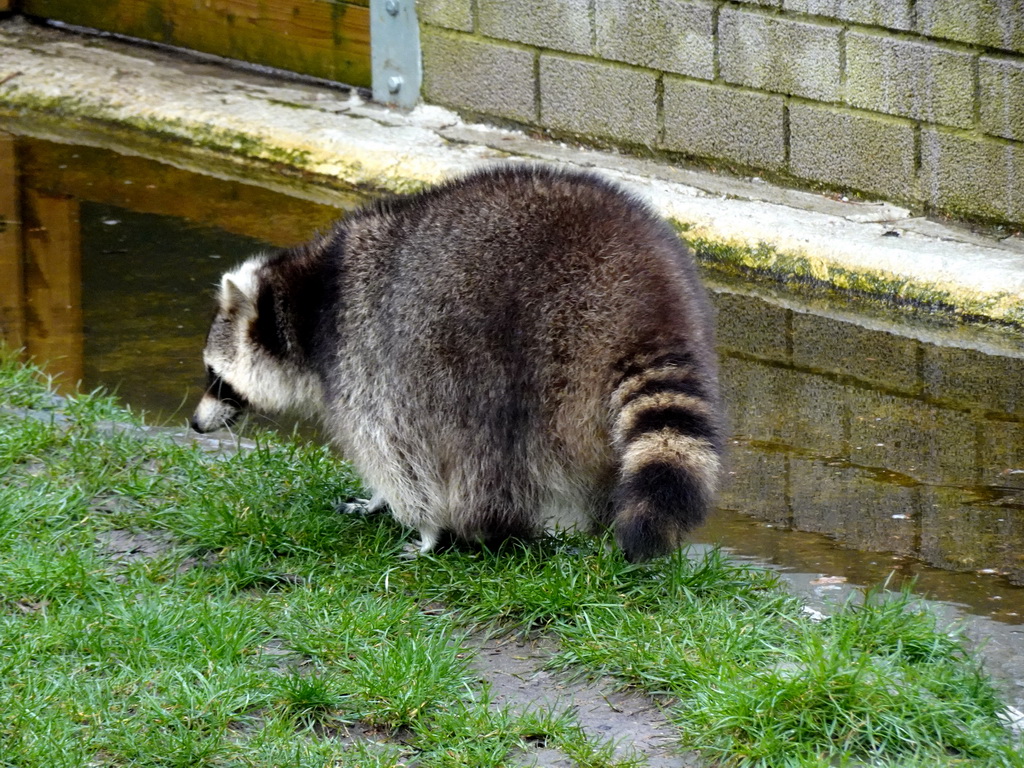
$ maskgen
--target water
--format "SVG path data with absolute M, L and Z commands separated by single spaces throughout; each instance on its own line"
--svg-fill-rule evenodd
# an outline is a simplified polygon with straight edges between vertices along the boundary
M 830 574 L 860 585 L 916 578 L 918 591 L 1012 625 L 1024 618 L 1024 507 L 1024 359 L 1011 342 L 927 327 L 901 327 L 876 319 L 838 314 L 835 309 L 751 296 L 749 286 L 713 285 L 719 320 L 723 386 L 734 432 L 721 508 L 697 540 L 721 543 L 738 552 L 807 574 Z M 183 425 L 203 387 L 201 348 L 212 310 L 212 290 L 222 270 L 255 251 L 300 242 L 344 212 L 346 197 L 337 206 L 313 202 L 250 184 L 193 174 L 154 161 L 103 150 L 0 135 L 0 323 L 7 341 L 49 361 L 62 386 L 107 387 L 153 422 Z
M 936 327 L 868 328 L 861 323 L 871 318 L 841 319 L 720 289 L 716 294 L 724 394 L 732 416 L 731 476 L 720 502 L 736 515 L 720 515 L 706 535 L 760 556 L 782 560 L 805 571 L 842 572 L 859 583 L 877 583 L 893 572 L 897 582 L 913 577 L 929 594 L 970 605 L 973 611 L 1017 623 L 1022 615 L 1021 590 L 1010 586 L 1024 584 L 1024 398 L 1021 387 L 1024 359 L 1013 341 Z M 838 545 L 821 552 L 817 538 L 785 533 L 794 529 L 826 536 Z M 951 580 L 949 570 L 962 574 Z
M 17 201 L 0 197 L 0 215 L 12 222 L 14 206 L 22 208 L 23 232 L 10 225 L 0 232 L 0 262 L 7 264 L 19 255 L 26 263 L 20 281 L 0 273 L 0 315 L 9 344 L 26 347 L 30 356 L 49 361 L 60 388 L 69 389 L 79 382 L 87 391 L 100 386 L 115 390 L 124 401 L 156 423 L 184 424 L 201 392 L 204 371 L 199 356 L 213 310 L 213 291 L 223 270 L 255 252 L 293 244 L 328 226 L 344 209 L 273 193 L 260 187 L 189 173 L 161 163 L 83 146 L 71 146 L 25 138 L 4 140 L 0 132 L 0 183 L 6 173 L 19 177 Z

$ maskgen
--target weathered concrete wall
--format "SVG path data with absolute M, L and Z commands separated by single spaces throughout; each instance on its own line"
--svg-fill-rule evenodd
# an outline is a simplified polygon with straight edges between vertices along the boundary
M 586 139 L 680 155 L 783 179 L 821 184 L 950 213 L 1024 224 L 1024 0 L 418 0 L 424 56 L 424 99 L 478 117 L 498 118 Z

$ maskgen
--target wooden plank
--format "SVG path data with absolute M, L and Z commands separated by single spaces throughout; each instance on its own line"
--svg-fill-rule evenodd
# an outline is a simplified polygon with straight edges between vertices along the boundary
M 317 231 L 324 231 L 342 214 L 337 208 L 291 197 L 259 187 L 195 174 L 145 158 L 119 155 L 111 151 L 68 146 L 32 140 L 23 145 L 20 157 L 23 185 L 50 196 L 73 196 L 81 200 L 109 204 L 134 211 L 181 217 L 193 223 L 211 226 L 279 246 L 288 246 L 307 240 Z M 347 205 L 353 208 L 363 200 L 354 194 Z
M 81 381 L 84 368 L 81 287 L 81 253 L 78 202 L 72 198 L 47 196 L 26 188 L 23 193 L 25 265 L 25 294 L 28 317 L 26 328 L 26 349 L 31 359 L 45 366 L 47 371 L 55 376 L 58 390 L 65 391 L 72 389 Z
M 298 72 L 358 86 L 370 87 L 371 82 L 370 51 L 370 28 L 368 0 L 88 0 L 23 0 L 22 9 L 24 13 Z
M 25 317 L 24 278 L 21 219 L 20 184 L 15 137 L 0 132 L 0 340 L 12 349 L 21 349 L 25 344 Z

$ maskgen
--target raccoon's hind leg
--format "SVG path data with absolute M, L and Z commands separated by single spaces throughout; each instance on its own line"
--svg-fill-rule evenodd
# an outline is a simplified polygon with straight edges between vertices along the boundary
M 413 541 L 406 545 L 399 557 L 405 560 L 412 560 L 419 556 L 432 552 L 438 545 L 442 538 L 442 530 L 428 526 L 419 528 L 420 538 L 418 541 Z
M 688 352 L 665 354 L 630 365 L 612 400 L 616 411 L 613 429 L 613 442 L 619 457 L 619 478 L 612 497 L 613 525 L 617 542 L 630 562 L 641 561 L 669 553 L 683 544 L 685 534 L 703 522 L 715 491 L 721 466 L 721 425 L 715 397 L 709 392 L 705 374 Z
M 425 554 L 434 550 L 440 541 L 442 532 L 439 528 L 427 525 L 421 525 L 419 529 L 420 538 L 418 545 L 418 550 L 420 554 Z

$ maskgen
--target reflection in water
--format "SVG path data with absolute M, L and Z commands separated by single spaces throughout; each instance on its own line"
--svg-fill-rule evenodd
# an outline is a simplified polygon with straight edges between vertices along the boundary
M 746 541 L 770 538 L 778 527 L 824 534 L 848 549 L 892 553 L 892 560 L 833 553 L 833 558 L 860 572 L 860 581 L 872 582 L 917 560 L 941 569 L 1004 575 L 1013 584 L 1024 584 L 1024 409 L 1020 385 L 1024 363 L 1019 351 L 989 348 L 987 352 L 931 343 L 722 291 L 716 294 L 724 396 L 731 414 L 733 438 L 728 482 L 720 504 L 763 523 L 743 525 L 725 515 L 715 525 Z M 994 603 L 991 592 L 983 598 L 985 612 L 1014 620 L 1024 606 L 1018 590 L 1009 590 L 1007 601 Z M 921 582 L 935 581 L 929 571 L 909 568 Z
M 72 197 L 20 185 L 17 179 L 17 145 L 13 137 L 0 135 L 0 327 L 12 346 L 23 347 L 33 358 L 52 361 L 61 368 L 58 383 L 68 387 L 82 377 L 82 335 L 79 224 L 79 203 Z
M 20 348 L 25 346 L 24 261 L 22 238 L 20 193 L 21 187 L 16 168 L 15 141 L 13 136 L 0 133 L 0 332 L 9 345 Z
M 83 387 L 117 387 L 118 394 L 136 409 L 147 411 L 148 420 L 183 425 L 200 394 L 204 374 L 199 353 L 212 313 L 212 292 L 224 267 L 268 246 L 264 243 L 212 228 L 193 225 L 179 218 L 136 212 L 104 204 L 82 203 L 82 241 L 88 252 L 82 267 L 84 314 L 87 325 Z
M 859 583 L 878 583 L 892 571 L 917 578 L 924 592 L 1015 623 L 1024 608 L 1024 577 L 1024 401 L 1019 384 L 1024 362 L 1015 350 L 971 349 L 960 338 L 932 344 L 916 334 L 881 330 L 746 296 L 726 287 L 717 291 L 723 387 L 735 434 L 721 512 L 698 536 L 802 571 L 840 573 Z M 104 385 L 155 420 L 183 421 L 201 386 L 200 352 L 211 309 L 210 290 L 225 267 L 256 250 L 301 241 L 339 215 L 339 210 L 247 185 L 189 174 L 155 162 L 94 149 L 0 137 L 0 327 L 8 344 L 26 347 L 31 356 L 55 361 L 52 370 L 88 388 Z
M 262 188 L 193 174 L 149 160 L 86 147 L 69 146 L 0 134 L 0 331 L 8 346 L 26 348 L 26 357 L 47 362 L 60 389 L 108 387 L 153 421 L 185 423 L 204 379 L 198 353 L 212 313 L 212 290 L 224 268 L 259 250 L 293 244 L 337 218 L 340 209 L 274 193 Z

